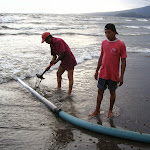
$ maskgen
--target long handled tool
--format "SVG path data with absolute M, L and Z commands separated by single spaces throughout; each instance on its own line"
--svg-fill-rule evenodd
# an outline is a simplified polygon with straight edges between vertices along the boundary
M 51 63 L 40 76 L 40 74 L 36 74 L 37 78 L 35 86 L 35 89 L 39 88 L 39 86 L 42 80 L 45 79 L 43 76 L 51 67 L 52 65 Z

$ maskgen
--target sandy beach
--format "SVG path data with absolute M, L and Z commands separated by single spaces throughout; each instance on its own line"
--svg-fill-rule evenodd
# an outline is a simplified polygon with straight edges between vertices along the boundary
M 74 74 L 74 85 L 71 97 L 65 98 L 68 88 L 68 84 L 67 73 L 63 74 L 62 90 L 57 91 L 56 72 L 57 70 L 50 71 L 44 75 L 45 79 L 41 82 L 40 87 L 37 91 L 43 96 L 66 112 L 74 116 L 87 121 L 111 127 L 144 133 L 150 133 L 150 121 L 149 117 L 150 99 L 150 94 L 149 90 L 150 88 L 149 79 L 150 69 L 149 71 L 150 58 L 150 54 L 132 53 L 128 53 L 127 64 L 123 85 L 117 89 L 117 96 L 114 108 L 114 116 L 108 120 L 107 116 L 109 105 L 109 91 L 105 90 L 104 98 L 101 107 L 102 114 L 94 117 L 88 118 L 88 114 L 95 110 L 97 91 L 97 82 L 94 78 L 95 69 L 97 65 L 98 58 L 94 58 L 76 66 Z M 46 106 L 40 102 L 21 85 L 16 81 L 14 80 L 0 85 L 0 97 L 1 101 L 0 106 L 1 113 L 0 114 L 0 149 L 3 150 L 47 150 L 106 150 L 118 150 L 122 149 L 126 150 L 131 149 L 146 150 L 150 150 L 150 145 L 148 144 L 126 140 L 99 134 L 79 128 L 68 123 L 59 118 L 49 110 L 48 110 Z M 36 77 L 24 80 L 23 81 L 33 88 L 35 87 Z

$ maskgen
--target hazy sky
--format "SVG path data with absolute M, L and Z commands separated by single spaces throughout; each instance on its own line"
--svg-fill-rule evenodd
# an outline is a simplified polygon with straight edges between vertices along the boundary
M 5 13 L 13 12 L 14 13 L 35 13 L 33 12 L 40 13 L 81 13 L 96 12 L 100 12 L 115 11 L 128 9 L 141 7 L 145 6 L 150 5 L 150 0 L 0 0 L 0 12 Z

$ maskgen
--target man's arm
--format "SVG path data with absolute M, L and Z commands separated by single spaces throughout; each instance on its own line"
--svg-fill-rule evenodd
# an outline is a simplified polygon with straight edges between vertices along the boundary
M 46 69 L 47 72 L 50 68 L 52 64 L 53 66 L 52 62 L 56 60 L 57 56 L 55 55 L 53 55 L 53 57 L 50 63 L 50 64 Z
M 55 55 L 53 55 L 52 61 L 56 60 L 57 56 Z
M 65 51 L 65 46 L 63 40 L 59 40 L 57 44 L 57 49 L 58 55 L 59 55 L 57 59 L 56 59 L 51 62 L 52 64 L 56 64 L 59 60 L 62 60 L 66 53 L 65 54 L 66 49 Z
M 122 58 L 124 59 L 121 59 L 121 73 L 120 77 L 118 81 L 120 87 L 123 83 L 124 74 L 126 67 L 126 58 Z
M 98 62 L 97 67 L 95 74 L 95 78 L 97 81 L 98 73 L 98 72 L 101 66 L 102 62 L 103 55 L 100 55 Z
M 51 63 L 53 65 L 53 64 L 56 64 L 59 60 L 62 60 L 62 59 L 65 56 L 65 52 L 63 52 L 59 55 L 58 59 L 57 56 L 53 56 L 53 59 L 52 60 Z M 57 59 L 56 58 L 57 58 Z

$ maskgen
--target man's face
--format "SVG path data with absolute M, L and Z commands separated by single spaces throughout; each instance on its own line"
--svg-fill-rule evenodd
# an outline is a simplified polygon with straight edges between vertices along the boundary
M 111 41 L 115 40 L 116 38 L 115 36 L 116 34 L 117 33 L 111 30 L 105 30 L 105 34 L 108 40 Z
M 53 40 L 53 38 L 47 37 L 45 40 L 46 43 L 48 44 L 52 44 Z

